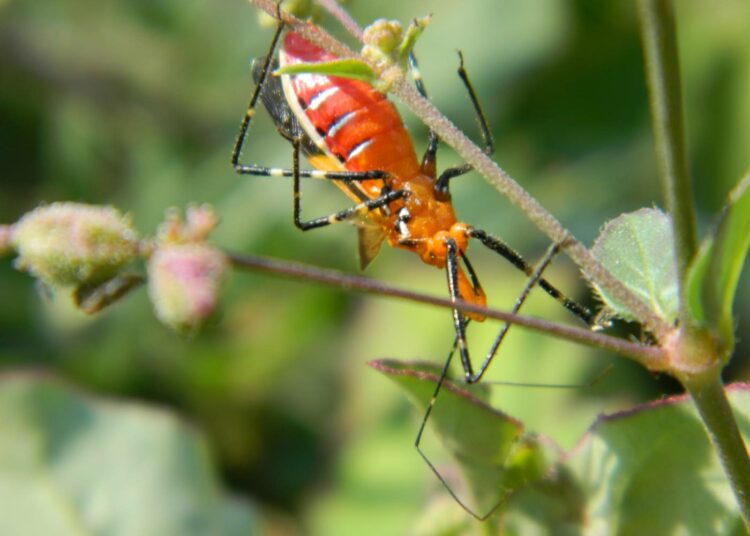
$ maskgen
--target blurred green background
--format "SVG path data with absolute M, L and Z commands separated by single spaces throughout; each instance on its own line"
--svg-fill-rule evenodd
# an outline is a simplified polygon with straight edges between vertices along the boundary
M 0 265 L 0 362 L 5 370 L 31 366 L 53 372 L 98 394 L 137 399 L 173 409 L 205 434 L 225 486 L 257 506 L 268 534 L 399 534 L 411 532 L 432 493 L 443 493 L 412 447 L 418 420 L 401 391 L 364 364 L 375 357 L 444 360 L 453 338 L 449 312 L 246 273 L 235 273 L 227 284 L 222 315 L 200 335 L 185 340 L 155 321 L 144 291 L 139 291 L 96 318 L 86 318 L 71 309 L 66 297 L 50 298 L 6 259 Z M 115 205 L 130 212 L 142 233 L 152 233 L 167 206 L 211 202 L 223 221 L 213 239 L 223 247 L 357 272 L 354 229 L 346 225 L 303 234 L 291 224 L 291 185 L 284 180 L 237 177 L 229 166 L 229 155 L 250 90 L 250 58 L 265 54 L 272 31 L 257 25 L 255 9 L 242 0 L 21 1 L 1 0 L 0 5 L 0 222 L 11 222 L 43 201 L 68 200 Z M 402 20 L 432 12 L 434 18 L 416 48 L 433 103 L 476 139 L 472 110 L 455 71 L 459 47 L 494 131 L 497 162 L 589 245 L 604 222 L 622 212 L 661 203 L 648 113 L 635 2 L 586 0 L 351 1 L 348 9 L 362 25 L 380 16 Z M 701 229 L 707 229 L 729 190 L 750 164 L 750 3 L 740 0 L 709 4 L 699 0 L 682 0 L 677 11 L 689 144 Z M 675 386 L 605 355 L 514 329 L 490 375 L 492 379 L 541 383 L 582 383 L 613 361 L 615 370 L 594 387 L 564 390 L 494 387 L 497 405 L 569 449 L 596 414 L 657 397 Z M 461 218 L 504 238 L 531 260 L 540 257 L 547 240 L 475 173 L 453 183 L 454 200 Z M 384 250 L 367 274 L 402 287 L 445 295 L 444 275 L 402 251 Z M 494 307 L 509 308 L 525 280 L 505 263 L 475 245 L 471 257 Z M 244 159 L 268 165 L 288 166 L 290 149 L 260 112 Z M 347 200 L 328 184 L 304 184 L 303 214 L 312 218 L 346 206 Z M 745 320 L 750 312 L 750 283 L 744 278 L 738 301 L 739 347 L 730 369 L 731 379 L 748 378 Z M 572 263 L 560 257 L 548 277 L 580 300 L 592 302 Z M 530 301 L 526 313 L 574 322 L 543 294 Z M 472 351 L 481 355 L 498 326 L 490 322 L 470 329 Z M 420 153 L 425 146 L 425 128 L 406 113 L 405 118 Z M 458 161 L 447 147 L 438 157 L 441 169 Z

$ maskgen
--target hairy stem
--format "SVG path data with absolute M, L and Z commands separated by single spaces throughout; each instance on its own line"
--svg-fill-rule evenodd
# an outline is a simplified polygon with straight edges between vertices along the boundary
M 653 126 L 661 175 L 662 187 L 668 210 L 671 216 L 678 276 L 680 307 L 680 324 L 685 327 L 683 338 L 697 334 L 685 294 L 685 286 L 689 265 L 697 251 L 697 238 L 694 203 L 688 169 L 677 43 L 672 0 L 639 0 L 639 11 Z M 724 391 L 720 376 L 720 365 L 716 365 L 695 376 L 680 377 L 681 382 L 690 394 L 733 490 L 746 528 L 750 532 L 750 459 Z M 700 354 L 702 363 L 711 363 L 711 355 Z M 683 343 L 683 352 L 690 346 Z M 717 358 L 713 362 L 722 362 Z
M 351 291 L 356 291 L 370 294 L 393 297 L 450 309 L 456 308 L 465 313 L 474 313 L 487 317 L 507 322 L 574 342 L 612 351 L 635 360 L 651 370 L 662 370 L 666 363 L 665 353 L 659 348 L 632 342 L 598 333 L 585 329 L 556 323 L 533 317 L 523 316 L 479 306 L 459 300 L 454 302 L 449 299 L 426 295 L 413 291 L 397 288 L 367 277 L 348 274 L 335 270 L 318 268 L 305 264 L 250 255 L 228 254 L 230 260 L 235 268 L 266 272 L 291 278 L 320 283 Z
M 345 29 L 359 41 L 362 41 L 363 37 L 363 30 L 357 23 L 336 0 L 316 0 L 319 5 L 320 5 L 340 22 Z
M 664 198 L 671 216 L 680 289 L 680 318 L 682 326 L 689 326 L 691 321 L 684 289 L 688 267 L 696 252 L 697 246 L 695 213 L 692 191 L 687 162 L 678 53 L 672 0 L 640 0 L 639 5 L 643 45 L 652 119 Z
M 716 368 L 701 376 L 681 380 L 688 391 L 697 409 L 730 483 L 738 504 L 746 528 L 750 533 L 750 460 L 720 379 L 720 369 Z

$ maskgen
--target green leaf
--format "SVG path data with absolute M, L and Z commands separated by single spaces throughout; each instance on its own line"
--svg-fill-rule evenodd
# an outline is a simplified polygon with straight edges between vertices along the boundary
M 565 458 L 564 468 L 577 483 L 586 499 L 584 522 L 576 533 L 586 535 L 611 534 L 693 534 L 702 536 L 744 534 L 743 524 L 725 475 L 693 406 L 685 395 L 644 405 L 632 410 L 600 418 L 571 454 Z M 750 435 L 750 391 L 746 384 L 728 388 L 728 394 L 744 436 Z
M 253 527 L 252 514 L 245 505 L 224 495 L 220 491 L 205 442 L 196 432 L 171 415 L 132 403 L 118 403 L 85 396 L 51 379 L 26 375 L 6 375 L 0 378 L 0 419 L 3 429 L 0 439 L 0 534 L 75 536 L 101 534 L 117 536 L 176 535 L 248 535 Z
M 629 289 L 647 303 L 655 313 L 667 322 L 672 323 L 676 320 L 678 313 L 678 290 L 673 242 L 670 218 L 658 209 L 645 208 L 634 212 L 621 215 L 605 224 L 594 244 L 592 251 L 597 260 Z M 616 316 L 628 320 L 637 320 L 626 304 L 619 302 L 599 286 L 592 282 L 594 287 L 607 307 L 611 309 Z
M 544 476 L 558 453 L 549 442 L 540 441 L 535 435 L 523 435 L 523 425 L 515 419 L 490 407 L 475 395 L 447 380 L 442 387 L 429 422 L 444 447 L 455 460 L 474 499 L 475 513 L 482 516 L 517 490 Z M 423 363 L 408 363 L 391 360 L 371 361 L 370 366 L 383 373 L 404 389 L 420 412 L 424 412 L 432 397 L 439 375 L 439 368 Z
M 328 61 L 311 63 L 298 63 L 283 66 L 274 71 L 274 75 L 305 74 L 311 73 L 316 74 L 361 80 L 373 85 L 377 84 L 378 78 L 368 64 L 360 60 L 352 58 L 345 58 Z
M 704 241 L 696 258 L 689 269 L 687 281 L 687 299 L 694 318 L 705 327 L 716 330 L 722 338 L 726 352 L 730 353 L 734 342 L 734 322 L 732 308 L 738 281 L 750 243 L 750 173 L 748 173 L 730 194 L 728 202 L 724 209 L 714 230 Z

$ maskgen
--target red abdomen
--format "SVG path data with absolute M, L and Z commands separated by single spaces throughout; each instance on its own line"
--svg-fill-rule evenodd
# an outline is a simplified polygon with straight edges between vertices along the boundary
M 299 117 L 308 135 L 317 141 L 322 140 L 325 149 L 346 169 L 352 171 L 382 170 L 388 172 L 394 179 L 393 187 L 398 188 L 401 181 L 408 180 L 419 174 L 419 167 L 411 140 L 403 125 L 399 114 L 384 95 L 365 82 L 349 79 L 312 74 L 301 74 L 285 77 L 284 87 L 288 101 Z M 293 32 L 287 32 L 279 57 L 282 66 L 295 63 L 328 61 L 336 58 Z

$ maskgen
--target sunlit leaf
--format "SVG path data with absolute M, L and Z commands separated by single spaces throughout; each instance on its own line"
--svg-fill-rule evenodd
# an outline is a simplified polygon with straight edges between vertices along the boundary
M 625 285 L 630 290 L 648 304 L 655 313 L 667 322 L 673 323 L 678 315 L 678 296 L 674 250 L 670 220 L 666 214 L 656 209 L 645 208 L 634 212 L 621 215 L 605 224 L 594 244 L 592 251 L 597 260 Z M 604 289 L 592 282 L 603 301 L 617 316 L 627 320 L 637 320 L 626 305 L 619 302 Z
M 474 395 L 447 380 L 443 385 L 429 422 L 445 448 L 455 460 L 475 500 L 477 514 L 483 515 L 517 490 L 544 476 L 557 452 L 551 444 L 541 441 L 537 437 L 523 434 L 523 424 L 511 417 L 490 407 Z M 404 389 L 421 413 L 425 410 L 433 394 L 440 371 L 433 366 L 422 363 L 408 363 L 391 360 L 380 360 L 369 363 L 372 367 L 386 375 Z
M 735 499 L 724 473 L 697 414 L 687 397 L 682 396 L 653 403 L 628 411 L 599 419 L 565 463 L 586 497 L 586 522 L 580 534 L 685 534 L 716 535 L 745 534 Z M 750 431 L 750 392 L 746 384 L 729 390 L 730 398 L 741 428 L 746 436 Z
M 732 306 L 739 278 L 750 243 L 750 175 L 748 173 L 730 194 L 729 199 L 713 232 L 705 239 L 695 260 L 689 270 L 687 284 L 687 293 L 692 315 L 706 327 L 717 330 L 723 340 L 725 351 L 730 352 L 733 346 L 734 321 L 732 313 Z
M 198 434 L 171 415 L 136 404 L 107 402 L 83 395 L 55 381 L 29 375 L 6 375 L 0 378 L 0 419 L 3 429 L 0 439 L 0 534 L 75 536 L 100 534 L 130 536 L 141 535 L 249 535 L 253 525 L 251 513 L 246 506 L 223 495 L 219 488 L 206 446 Z

